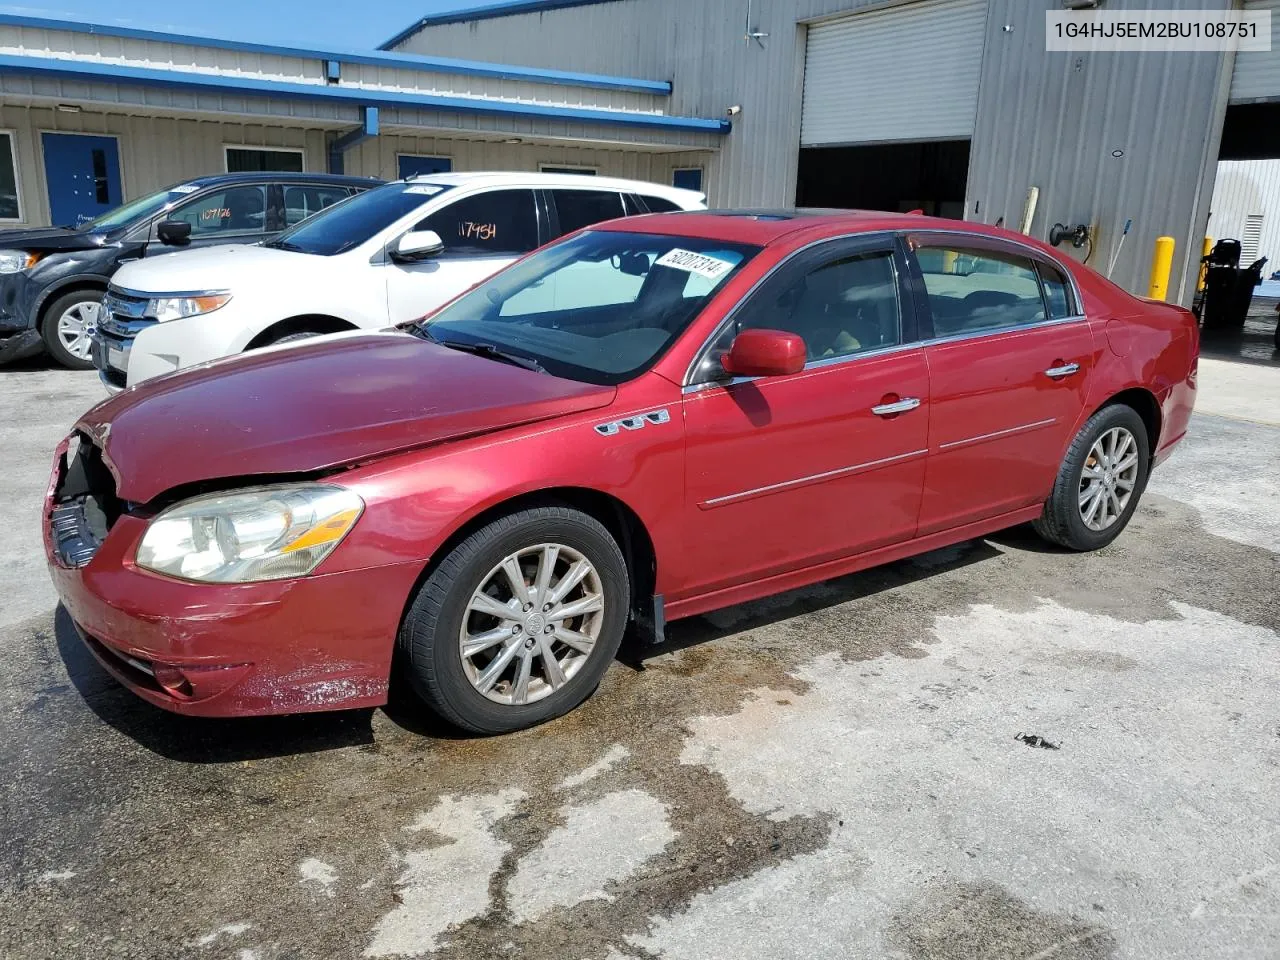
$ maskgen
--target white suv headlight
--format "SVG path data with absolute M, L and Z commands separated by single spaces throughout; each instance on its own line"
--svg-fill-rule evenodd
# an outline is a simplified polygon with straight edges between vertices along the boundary
M 137 566 L 168 576 L 204 582 L 237 583 L 294 578 L 310 573 L 336 548 L 361 515 L 365 504 L 357 494 L 333 485 L 312 483 L 255 488 L 198 497 L 178 504 L 160 513 L 150 524 L 137 550 Z
M 30 268 L 40 259 L 40 254 L 25 252 L 27 251 L 5 249 L 0 251 L 0 274 L 7 274 L 18 273 Z
M 194 294 L 150 298 L 145 311 L 146 316 L 162 322 L 207 314 L 215 311 L 226 305 L 233 297 L 229 292 L 209 292 Z

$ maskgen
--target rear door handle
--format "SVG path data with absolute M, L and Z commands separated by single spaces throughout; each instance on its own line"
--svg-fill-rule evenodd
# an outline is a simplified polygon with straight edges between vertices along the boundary
M 1044 371 L 1047 376 L 1054 379 L 1063 378 L 1074 374 L 1079 371 L 1080 367 L 1078 363 L 1073 362 L 1050 368 Z
M 873 406 L 870 411 L 877 416 L 886 417 L 908 412 L 917 408 L 921 405 L 920 399 L 908 397 L 895 402 Z

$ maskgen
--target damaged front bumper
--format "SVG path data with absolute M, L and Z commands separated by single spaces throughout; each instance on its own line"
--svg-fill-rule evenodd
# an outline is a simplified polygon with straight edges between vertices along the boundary
M 214 584 L 174 580 L 138 568 L 133 561 L 148 520 L 123 512 L 100 541 L 86 548 L 75 515 L 75 503 L 55 497 L 63 470 L 64 443 L 46 501 L 44 532 L 47 558 L 55 588 L 82 639 L 104 668 L 135 694 L 160 708 L 192 716 L 223 717 L 295 713 L 376 706 L 385 704 L 394 642 L 405 603 L 422 565 L 402 564 L 260 583 Z

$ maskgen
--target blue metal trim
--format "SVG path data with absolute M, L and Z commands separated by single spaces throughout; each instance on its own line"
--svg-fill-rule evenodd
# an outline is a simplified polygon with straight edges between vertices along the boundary
M 424 16 L 379 46 L 378 50 L 389 50 L 413 36 L 425 27 L 501 17 L 519 14 L 598 4 L 605 0 L 498 0 L 487 4 L 453 12 Z
M 146 30 L 109 24 L 92 24 L 66 20 L 0 13 L 0 26 L 9 26 L 68 31 L 74 33 L 182 44 L 218 49 L 359 64 L 563 85 L 632 91 L 667 97 L 673 91 L 671 82 L 552 70 L 449 58 L 397 53 L 352 51 L 326 51 Z
M 128 67 L 115 64 L 44 57 L 0 55 L 0 69 L 79 80 L 94 79 L 180 89 L 227 92 L 273 97 L 287 97 L 357 105 L 438 109 L 465 113 L 530 117 L 678 131 L 728 134 L 732 124 L 723 120 L 511 102 L 487 99 L 401 93 L 335 85 L 304 84 L 251 79 L 215 74 Z

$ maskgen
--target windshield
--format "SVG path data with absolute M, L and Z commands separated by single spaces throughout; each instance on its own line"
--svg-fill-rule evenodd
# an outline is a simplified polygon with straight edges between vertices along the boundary
M 140 219 L 147 219 L 200 189 L 189 185 L 176 185 L 125 204 L 81 225 L 78 229 L 82 232 L 105 232 L 129 225 Z
M 264 245 L 297 252 L 325 256 L 340 254 L 359 246 L 403 217 L 411 213 L 448 189 L 447 185 L 418 181 L 387 184 L 361 193 L 331 206 L 305 220 Z
M 713 295 L 759 251 L 758 247 L 678 236 L 621 232 L 589 231 L 541 250 L 476 287 L 420 325 L 435 341 L 484 346 L 537 362 L 556 376 L 603 385 L 623 383 L 650 367 L 690 324 Z

